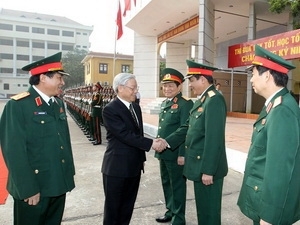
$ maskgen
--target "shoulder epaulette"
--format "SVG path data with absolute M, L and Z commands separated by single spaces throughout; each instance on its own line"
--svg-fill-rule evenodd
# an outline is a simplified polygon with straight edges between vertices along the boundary
M 277 97 L 274 101 L 273 108 L 274 108 L 282 103 L 282 96 Z
M 20 93 L 11 97 L 11 99 L 15 100 L 19 100 L 24 98 L 31 95 L 30 94 L 29 92 L 23 92 L 21 93 Z
M 188 101 L 189 100 L 191 99 L 185 96 L 182 96 L 183 99 Z
M 209 97 L 212 97 L 216 95 L 214 91 L 212 90 L 208 92 Z

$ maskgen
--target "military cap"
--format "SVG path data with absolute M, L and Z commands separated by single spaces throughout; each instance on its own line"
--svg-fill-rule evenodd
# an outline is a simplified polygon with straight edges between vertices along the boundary
M 62 75 L 69 75 L 68 73 L 64 72 L 63 67 L 61 61 L 62 52 L 60 52 L 48 57 L 32 63 L 23 67 L 22 70 L 30 72 L 32 76 L 42 74 L 48 72 L 55 71 L 61 74 Z
M 166 68 L 162 71 L 162 75 L 163 77 L 161 83 L 165 83 L 177 81 L 180 85 L 183 81 L 184 83 L 184 76 L 178 71 L 172 68 Z
M 263 66 L 264 67 L 286 74 L 288 73 L 288 71 L 296 68 L 293 64 L 287 61 L 281 57 L 263 48 L 258 45 L 255 45 L 255 56 L 253 62 L 252 60 L 252 64 L 254 65 L 250 66 L 250 70 L 255 65 Z
M 95 86 L 99 89 L 102 89 L 103 88 L 100 83 L 101 82 L 97 82 L 96 84 L 95 82 Z
M 195 62 L 190 60 L 186 60 L 187 65 L 188 67 L 188 71 L 186 77 L 187 78 L 189 78 L 193 76 L 194 75 L 203 75 L 212 76 L 213 71 L 219 69 L 211 66 L 210 66 L 198 63 Z

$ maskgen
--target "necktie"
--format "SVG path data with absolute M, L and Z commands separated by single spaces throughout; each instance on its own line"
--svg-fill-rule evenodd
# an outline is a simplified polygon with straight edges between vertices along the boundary
M 51 98 L 48 102 L 49 106 L 52 107 L 53 106 L 53 102 Z
M 129 109 L 131 113 L 131 114 L 136 125 L 139 126 L 137 118 L 133 108 L 132 104 L 129 105 Z

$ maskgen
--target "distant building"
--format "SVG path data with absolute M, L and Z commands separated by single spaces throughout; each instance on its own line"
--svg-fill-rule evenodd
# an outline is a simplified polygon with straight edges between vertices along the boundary
M 25 65 L 61 51 L 64 53 L 74 50 L 76 48 L 88 51 L 90 46 L 89 37 L 93 30 L 93 26 L 86 26 L 64 17 L 27 12 L 5 9 L 0 9 L 0 98 L 5 98 L 28 89 L 28 82 L 29 74 L 20 69 Z
M 99 81 L 102 86 L 112 86 L 113 77 L 119 73 L 133 72 L 133 56 L 131 55 L 116 54 L 116 55 L 109 53 L 89 52 L 86 56 L 82 61 L 85 68 L 85 84 L 90 84 L 95 83 Z

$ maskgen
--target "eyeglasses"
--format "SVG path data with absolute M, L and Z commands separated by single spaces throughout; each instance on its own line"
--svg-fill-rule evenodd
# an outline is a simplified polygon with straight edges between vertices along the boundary
M 121 85 L 124 86 L 130 89 L 134 92 L 134 91 L 138 91 L 139 89 L 139 87 L 134 88 L 126 85 Z

